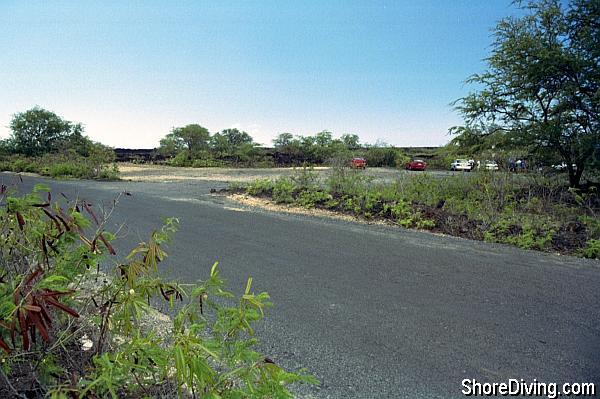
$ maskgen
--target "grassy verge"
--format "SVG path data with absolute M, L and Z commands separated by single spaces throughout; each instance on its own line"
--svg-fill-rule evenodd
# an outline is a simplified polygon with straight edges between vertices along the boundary
M 37 173 L 44 176 L 50 176 L 54 178 L 72 177 L 76 178 L 87 179 L 115 180 L 119 179 L 119 172 L 115 163 L 109 164 L 97 161 L 93 159 L 71 154 L 71 155 L 48 154 L 38 157 L 10 156 L 0 160 L 0 171 L 25 172 Z
M 426 174 L 412 175 L 401 175 L 393 183 L 377 183 L 360 172 L 338 167 L 326 180 L 319 180 L 313 172 L 305 169 L 292 177 L 284 177 L 274 180 L 262 179 L 243 186 L 233 185 L 231 190 L 259 197 L 267 197 L 280 204 L 293 204 L 308 208 L 326 209 L 367 219 L 385 220 L 406 228 L 423 229 L 466 238 L 514 245 L 521 248 L 555 252 L 592 258 L 600 258 L 600 198 L 594 188 L 585 192 L 566 188 L 560 180 L 539 175 L 518 175 L 496 172 L 484 172 L 440 178 Z

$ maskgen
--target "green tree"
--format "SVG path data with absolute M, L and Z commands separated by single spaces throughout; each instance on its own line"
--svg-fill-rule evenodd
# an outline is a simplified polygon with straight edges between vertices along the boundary
M 88 157 L 93 150 L 94 142 L 87 137 L 88 136 L 83 135 L 83 126 L 80 124 L 75 124 L 72 129 L 72 133 L 68 136 L 62 141 L 61 146 L 63 150 L 72 150 L 79 155 L 84 157 Z
M 209 146 L 210 134 L 207 129 L 197 124 L 190 124 L 183 127 L 172 128 L 174 129 L 162 139 L 160 141 L 159 153 L 168 156 L 174 156 L 183 152 L 186 151 L 185 158 L 193 157 L 203 151 L 208 150 Z
M 322 147 L 328 147 L 332 142 L 332 133 L 326 130 L 320 131 L 322 132 L 317 133 L 315 137 L 315 141 L 316 145 L 318 145 Z
M 174 133 L 170 133 L 160 140 L 160 145 L 158 151 L 161 155 L 172 157 L 176 155 L 185 149 L 182 141 L 177 137 L 176 137 Z
M 243 143 L 234 149 L 233 156 L 236 163 L 248 163 L 256 159 L 259 155 L 259 151 L 257 145 L 253 143 Z
M 220 157 L 224 157 L 228 155 L 230 150 L 230 145 L 228 139 L 220 133 L 215 133 L 210 140 L 210 149 L 216 156 Z
M 318 161 L 316 157 L 316 146 L 317 146 L 316 142 L 315 137 L 311 136 L 300 136 L 300 151 L 303 157 L 303 161 L 306 162 L 313 163 Z
M 471 76 L 467 81 L 481 88 L 459 101 L 457 108 L 464 115 L 467 126 L 483 135 L 490 135 L 501 131 L 513 143 L 531 147 L 540 156 L 557 156 L 565 162 L 568 169 L 570 186 L 579 186 L 584 167 L 591 163 L 594 147 L 600 140 L 600 13 L 600 3 L 596 0 L 574 0 L 566 7 L 562 6 L 559 0 L 539 0 L 520 4 L 526 15 L 519 18 L 511 17 L 501 20 L 495 28 L 491 54 L 487 59 L 488 71 Z
M 11 134 L 10 141 L 15 152 L 29 156 L 37 156 L 56 151 L 60 148 L 62 143 L 71 135 L 75 126 L 79 126 L 78 130 L 81 130 L 81 126 L 65 120 L 52 112 L 36 106 L 28 111 L 15 114 L 12 119 L 10 124 Z
M 341 141 L 345 144 L 348 149 L 356 149 L 360 147 L 359 140 L 359 136 L 355 134 L 345 134 L 341 136 Z
M 366 152 L 365 157 L 367 161 L 367 165 L 377 167 L 387 166 L 392 167 L 396 167 L 396 161 L 400 154 L 399 151 L 391 147 L 370 147 Z
M 280 148 L 289 146 L 292 142 L 294 138 L 292 134 L 290 133 L 284 132 L 286 133 L 281 133 L 273 140 L 273 144 L 275 148 Z
M 208 148 L 208 144 L 210 137 L 209 131 L 205 128 L 197 124 L 190 124 L 183 127 L 175 128 L 172 132 L 177 141 L 183 144 L 184 148 L 190 151 L 192 154 L 198 151 L 205 150 Z
M 252 137 L 247 133 L 234 128 L 226 129 L 221 132 L 221 134 L 227 141 L 229 145 L 231 151 L 245 144 L 249 144 L 253 143 Z
M 13 146 L 10 140 L 6 139 L 7 140 L 0 140 L 0 156 L 4 156 L 8 155 L 12 152 L 13 148 Z

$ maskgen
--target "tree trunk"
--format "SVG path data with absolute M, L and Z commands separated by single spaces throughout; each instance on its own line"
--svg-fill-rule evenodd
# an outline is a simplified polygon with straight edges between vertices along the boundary
M 566 165 L 568 170 L 569 176 L 569 183 L 570 187 L 579 188 L 581 178 L 583 171 L 583 165 L 576 165 L 576 169 L 574 168 L 572 163 L 570 163 Z

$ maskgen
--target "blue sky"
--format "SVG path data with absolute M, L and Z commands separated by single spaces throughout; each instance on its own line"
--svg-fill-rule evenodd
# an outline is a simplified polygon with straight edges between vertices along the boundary
M 0 0 L 0 137 L 8 137 L 11 115 L 38 105 L 51 110 L 69 120 L 83 123 L 90 138 L 117 147 L 153 147 L 173 127 L 197 122 L 214 132 L 233 126 L 247 131 L 260 143 L 269 144 L 278 133 L 311 134 L 327 129 L 338 135 L 356 132 L 365 143 L 380 140 L 399 146 L 438 145 L 448 142 L 447 129 L 462 122 L 449 104 L 469 91 L 463 82 L 470 74 L 482 71 L 491 40 L 491 30 L 500 18 L 517 13 L 510 0 L 396 1 L 93 1 L 36 1 Z

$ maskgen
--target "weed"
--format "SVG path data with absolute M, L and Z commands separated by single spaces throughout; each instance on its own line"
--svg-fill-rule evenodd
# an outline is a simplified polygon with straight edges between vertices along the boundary
M 267 397 L 292 398 L 288 385 L 295 382 L 317 383 L 314 378 L 303 373 L 289 373 L 253 349 L 258 341 L 254 335 L 254 324 L 262 319 L 266 308 L 272 304 L 266 292 L 254 292 L 250 277 L 242 294 L 238 297 L 226 289 L 215 262 L 206 280 L 191 284 L 167 281 L 160 277 L 167 252 L 164 247 L 177 229 L 178 219 L 167 219 L 164 226 L 132 250 L 126 258 L 105 273 L 99 272 L 99 264 L 116 253 L 112 242 L 116 236 L 105 230 L 107 220 L 89 201 L 75 201 L 62 207 L 53 201 L 47 187 L 36 186 L 34 193 L 21 197 L 13 196 L 4 185 L 0 191 L 0 276 L 0 341 L 2 372 L 13 384 L 0 385 L 0 392 L 19 397 L 100 397 Z M 150 304 L 164 300 L 175 311 L 170 334 L 159 335 L 143 321 L 153 312 Z M 89 341 L 92 351 L 85 353 L 79 344 L 84 337 Z
M 578 251 L 578 254 L 583 257 L 587 258 L 596 259 L 600 259 L 600 240 L 598 239 L 592 239 L 588 241 L 587 240 L 586 246 Z
M 288 204 L 294 202 L 293 194 L 296 187 L 294 183 L 291 179 L 283 177 L 279 179 L 275 182 L 273 186 L 272 191 L 273 198 L 276 203 L 284 203 Z
M 274 184 L 271 180 L 267 179 L 258 179 L 246 186 L 246 192 L 251 195 L 257 196 L 266 195 L 271 195 L 273 191 Z
M 600 202 L 595 191 L 568 190 L 555 179 L 536 175 L 516 175 L 508 173 L 484 171 L 470 174 L 440 178 L 425 174 L 400 176 L 392 183 L 377 183 L 359 171 L 337 166 L 322 185 L 310 170 L 303 169 L 300 175 L 292 178 L 283 178 L 278 181 L 257 181 L 249 185 L 247 192 L 252 195 L 273 195 L 277 202 L 294 202 L 307 208 L 320 206 L 367 218 L 381 218 L 390 220 L 403 227 L 435 230 L 454 235 L 513 245 L 526 249 L 547 250 L 579 254 L 578 250 L 584 247 L 587 240 L 600 238 L 600 224 L 597 214 Z M 273 190 L 274 186 L 278 187 L 276 199 Z

